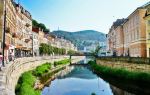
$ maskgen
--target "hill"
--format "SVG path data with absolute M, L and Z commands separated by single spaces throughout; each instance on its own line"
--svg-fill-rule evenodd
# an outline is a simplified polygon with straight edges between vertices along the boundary
M 85 45 L 86 46 L 89 46 L 93 44 L 93 43 L 100 42 L 105 42 L 106 40 L 106 35 L 104 33 L 93 30 L 86 30 L 74 32 L 70 32 L 66 31 L 58 30 L 59 31 L 55 31 L 51 32 L 52 34 L 58 36 L 58 37 L 62 37 L 68 40 L 69 40 L 79 48 L 77 49 L 83 49 Z

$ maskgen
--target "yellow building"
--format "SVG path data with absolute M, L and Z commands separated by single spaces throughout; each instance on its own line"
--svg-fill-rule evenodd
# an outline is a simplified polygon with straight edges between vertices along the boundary
M 147 46 L 146 44 L 147 53 L 147 57 L 150 57 L 150 5 L 148 6 L 146 6 L 147 10 L 145 17 L 146 25 L 146 42 Z
M 32 29 L 32 18 L 31 14 L 20 5 L 18 4 L 13 0 L 1 0 L 0 3 L 0 17 L 4 16 L 3 12 L 6 4 L 6 20 L 5 43 L 5 51 L 4 55 L 6 59 L 7 60 L 11 61 L 13 59 L 10 57 L 18 57 L 27 56 L 31 55 L 32 49 L 32 43 L 31 39 Z M 0 19 L 0 42 L 2 42 L 2 38 L 3 28 L 3 19 Z
M 16 33 L 15 35 L 16 31 L 16 11 L 15 7 L 14 2 L 13 0 L 5 0 L 6 4 L 6 29 L 5 33 L 6 31 L 5 40 L 5 45 L 6 43 L 5 47 L 5 51 L 4 55 L 7 61 L 8 60 L 13 60 L 8 56 L 14 56 L 15 42 Z
M 3 27 L 3 21 L 4 20 L 0 19 L 0 47 L 1 49 L 2 39 Z M 0 0 L 0 18 L 4 17 L 3 16 L 3 0 Z
M 146 29 L 146 26 L 144 18 L 145 17 L 146 9 L 142 7 L 139 7 L 127 17 L 127 21 L 123 24 L 124 40 L 124 54 L 125 56 L 136 57 L 146 57 L 146 31 L 145 33 Z

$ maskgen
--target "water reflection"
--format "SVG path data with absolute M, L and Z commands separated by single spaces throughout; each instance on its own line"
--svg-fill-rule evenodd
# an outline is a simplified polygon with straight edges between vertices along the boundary
M 104 80 L 100 78 L 87 68 L 85 67 L 79 66 L 75 66 L 73 70 L 71 72 L 64 76 L 60 76 L 53 81 L 51 83 L 49 86 L 44 88 L 42 92 L 42 95 L 91 95 L 91 93 L 96 93 L 96 95 L 113 95 L 112 91 L 109 84 L 104 81 Z
M 87 64 L 90 60 L 94 60 L 94 57 L 93 57 L 87 56 L 89 57 L 85 57 L 85 59 L 78 62 L 78 64 Z
M 56 79 L 51 82 L 48 86 L 43 89 L 42 94 L 43 95 L 92 95 L 90 94 L 95 93 L 97 95 L 136 95 L 129 92 L 116 87 L 112 85 L 112 84 L 116 82 L 114 82 L 111 84 L 107 83 L 108 80 L 107 79 L 99 77 L 91 71 L 88 67 L 78 66 L 70 66 L 65 69 L 66 70 L 61 71 Z M 86 58 L 86 59 L 81 61 L 78 63 L 85 64 L 90 60 L 92 59 L 90 58 Z M 112 80 L 108 81 L 110 82 L 111 83 Z M 116 79 L 115 81 L 117 82 Z M 145 95 L 144 93 L 143 95 Z

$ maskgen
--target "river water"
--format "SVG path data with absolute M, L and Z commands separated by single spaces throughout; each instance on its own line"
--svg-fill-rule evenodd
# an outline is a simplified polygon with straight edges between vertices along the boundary
M 54 80 L 49 83 L 42 91 L 42 95 L 143 95 L 147 95 L 145 94 L 140 94 L 143 92 L 141 92 L 138 94 L 138 91 L 133 91 L 130 88 L 129 90 L 129 91 L 128 91 L 121 89 L 125 87 L 119 88 L 117 87 L 112 85 L 112 84 L 105 80 L 104 79 L 106 78 L 100 78 L 102 77 L 98 76 L 92 72 L 89 68 L 90 67 L 80 66 L 71 66 L 67 68 L 67 70 L 62 71 L 58 77 Z M 78 63 L 83 64 L 87 63 L 87 60 L 89 59 L 85 59 Z M 130 89 L 132 93 L 129 93 Z M 135 92 L 135 94 L 133 94 L 133 92 Z M 118 85 L 120 83 L 119 81 Z

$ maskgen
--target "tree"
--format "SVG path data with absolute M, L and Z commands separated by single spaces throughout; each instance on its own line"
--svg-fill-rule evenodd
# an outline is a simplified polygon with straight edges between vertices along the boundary
M 38 27 L 44 30 L 46 30 L 46 26 L 42 23 L 40 23 L 39 22 Z
M 95 56 L 98 56 L 98 54 L 101 48 L 100 46 L 97 46 L 95 50 L 96 51 L 94 51 L 91 53 Z
M 46 32 L 46 34 L 50 32 L 50 30 L 49 29 L 45 29 L 44 32 L 45 34 Z
M 35 20 L 33 18 L 32 22 L 32 26 L 36 28 L 40 28 L 43 29 L 44 34 L 45 33 L 49 33 L 51 31 L 44 25 L 46 24 L 40 23 L 39 23 Z
M 33 19 L 32 22 L 32 26 L 37 28 L 39 24 L 36 20 Z

